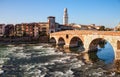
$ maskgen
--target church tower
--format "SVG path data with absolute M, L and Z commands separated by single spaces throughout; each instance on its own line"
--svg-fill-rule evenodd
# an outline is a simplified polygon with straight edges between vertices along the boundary
M 68 17 L 67 8 L 65 8 L 64 11 L 63 22 L 64 25 L 68 25 Z

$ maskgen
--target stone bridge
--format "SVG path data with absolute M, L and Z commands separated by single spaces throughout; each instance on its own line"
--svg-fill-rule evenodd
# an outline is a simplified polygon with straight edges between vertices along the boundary
M 89 47 L 92 41 L 93 42 L 95 39 L 99 39 L 100 38 L 105 40 L 110 43 L 113 48 L 115 55 L 115 59 L 120 59 L 120 32 L 110 31 L 94 31 L 90 30 L 92 31 L 86 30 L 66 30 L 68 31 L 63 31 L 52 33 L 50 35 L 50 39 L 54 39 L 56 41 L 53 41 L 57 44 L 62 43 L 64 43 L 64 47 L 67 47 L 74 46 L 74 43 L 73 45 L 71 44 L 70 43 L 72 39 L 76 37 L 78 39 L 80 39 L 83 44 L 83 45 L 85 49 L 85 51 L 88 51 L 89 49 Z M 61 40 L 63 41 L 60 41 Z

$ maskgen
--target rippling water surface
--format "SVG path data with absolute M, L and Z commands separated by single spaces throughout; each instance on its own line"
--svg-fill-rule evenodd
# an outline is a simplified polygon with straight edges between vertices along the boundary
M 78 55 L 74 53 L 66 53 L 60 52 L 54 48 L 50 46 L 47 44 L 39 44 L 41 45 L 33 44 L 28 45 L 22 44 L 24 45 L 14 45 L 0 46 L 0 64 L 2 68 L 2 71 L 0 68 L 0 73 L 2 77 L 9 77 L 7 76 L 14 77 L 74 77 L 78 75 L 78 73 L 75 73 L 75 70 L 72 70 L 77 68 L 78 69 L 84 65 L 86 64 L 81 60 L 77 60 L 79 59 L 75 57 Z M 112 62 L 114 58 L 114 54 L 112 51 L 111 53 L 111 48 L 110 50 L 108 44 L 106 44 L 105 48 L 100 48 L 98 52 L 97 51 L 97 56 L 101 59 L 108 63 Z M 107 55 L 109 54 L 113 54 L 113 55 Z M 83 67 L 87 69 L 89 68 Z M 80 76 L 83 77 L 85 76 Z
M 56 51 L 55 48 L 43 46 L 44 45 L 19 45 L 15 46 L 13 45 L 9 45 L 7 46 L 1 46 L 0 49 L 0 53 L 1 61 L 4 61 L 2 68 L 4 71 L 5 72 L 1 71 L 2 76 L 5 77 L 9 76 L 10 75 L 12 77 L 12 76 L 19 77 L 50 77 L 63 77 L 61 76 L 68 77 L 73 77 L 73 71 L 70 69 L 81 67 L 81 65 L 84 65 L 84 63 L 76 58 L 76 54 L 69 53 L 55 52 Z M 3 60 L 6 58 L 7 58 L 7 60 Z

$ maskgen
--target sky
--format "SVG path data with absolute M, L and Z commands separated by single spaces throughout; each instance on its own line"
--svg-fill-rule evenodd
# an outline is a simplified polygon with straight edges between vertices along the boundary
M 56 22 L 60 23 L 61 25 L 63 22 L 63 18 L 64 8 L 66 8 L 68 9 L 69 23 L 84 24 L 86 25 L 89 24 L 104 25 L 106 27 L 113 27 L 117 26 L 120 21 L 120 0 L 0 0 L 0 23 L 9 24 L 25 23 L 38 22 L 47 22 L 47 17 L 50 16 L 55 16 L 56 18 Z

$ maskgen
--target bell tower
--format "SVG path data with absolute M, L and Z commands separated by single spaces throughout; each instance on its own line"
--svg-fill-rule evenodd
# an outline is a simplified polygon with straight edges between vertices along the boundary
M 67 8 L 65 8 L 64 11 L 63 22 L 64 25 L 68 25 L 68 17 Z

